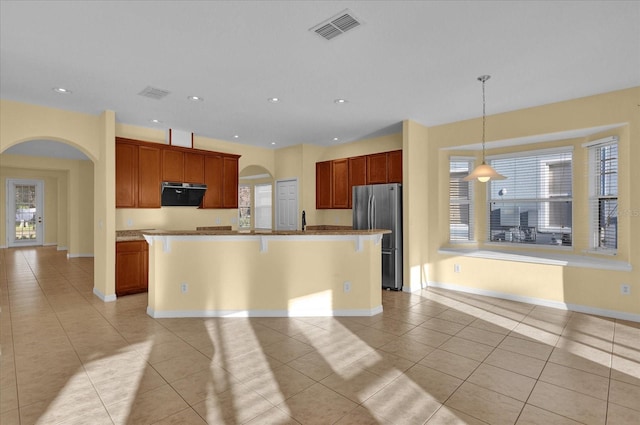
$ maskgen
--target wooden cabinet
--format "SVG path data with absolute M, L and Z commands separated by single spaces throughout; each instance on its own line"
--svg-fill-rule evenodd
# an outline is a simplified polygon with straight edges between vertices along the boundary
M 367 155 L 367 184 L 382 184 L 387 183 L 387 153 L 378 153 L 380 154 Z
M 139 146 L 138 155 L 138 208 L 159 208 L 161 205 L 161 149 L 148 146 Z
M 148 245 L 146 241 L 125 241 L 116 243 L 116 295 L 120 296 L 148 291 Z
M 206 155 L 204 158 L 204 183 L 208 186 L 203 199 L 202 208 L 238 208 L 238 156 L 221 155 Z
M 239 155 L 227 154 L 187 148 L 174 147 L 122 138 L 116 138 L 116 208 L 161 208 L 161 181 L 196 183 L 204 183 L 208 186 L 203 201 L 202 208 L 238 208 L 238 167 Z
M 223 187 L 222 191 L 223 199 L 223 208 L 238 208 L 238 158 L 225 156 L 223 158 Z
M 162 180 L 173 182 L 204 183 L 204 155 L 199 153 L 184 152 L 165 148 L 162 153 Z
M 331 169 L 332 176 L 331 181 L 332 179 L 332 208 L 349 208 L 350 200 L 349 169 L 349 159 L 339 159 L 332 161 L 332 171 Z
M 353 186 L 366 185 L 366 156 L 361 156 L 359 157 L 349 158 L 349 203 L 348 208 L 352 208 L 352 198 Z
M 204 182 L 207 186 L 202 205 L 203 208 L 222 208 L 223 176 L 223 159 L 221 155 L 207 155 L 204 159 Z
M 138 187 L 138 146 L 133 144 L 119 143 L 116 146 L 116 155 L 115 159 L 116 167 L 116 208 L 133 208 L 137 207 Z
M 197 153 L 186 152 L 184 155 L 184 182 L 191 183 L 204 183 L 204 161 L 205 155 Z
M 162 181 L 175 182 L 184 182 L 184 153 L 180 151 L 164 148 L 166 149 L 162 149 Z
M 403 177 L 403 170 L 402 166 L 403 162 L 402 150 L 388 152 L 387 157 L 387 167 L 388 183 L 402 183 Z
M 352 192 L 353 186 L 371 184 L 402 183 L 402 150 L 393 151 L 316 163 L 316 209 L 346 209 L 352 207 Z
M 327 209 L 332 208 L 332 161 L 316 162 L 316 209 Z

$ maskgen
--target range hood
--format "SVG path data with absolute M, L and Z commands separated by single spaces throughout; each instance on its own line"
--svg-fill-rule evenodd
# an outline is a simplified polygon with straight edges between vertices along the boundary
M 170 182 L 162 182 L 161 189 L 161 206 L 200 206 L 207 187 L 205 184 L 184 183 Z

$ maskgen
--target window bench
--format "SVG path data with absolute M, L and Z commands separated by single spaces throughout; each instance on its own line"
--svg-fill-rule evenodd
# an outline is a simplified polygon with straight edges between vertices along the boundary
M 553 265 L 572 267 L 590 268 L 617 271 L 631 271 L 632 267 L 630 263 L 624 261 L 604 259 L 583 255 L 577 255 L 561 253 L 533 252 L 523 252 L 505 251 L 489 249 L 467 248 L 440 248 L 438 251 L 439 254 L 496 260 L 522 262 L 536 264 Z

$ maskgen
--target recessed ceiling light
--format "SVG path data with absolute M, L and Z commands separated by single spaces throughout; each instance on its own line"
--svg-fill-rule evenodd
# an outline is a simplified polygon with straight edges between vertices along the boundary
M 340 99 L 336 99 L 335 98 L 334 103 L 338 104 L 342 104 L 347 103 L 347 100 L 339 98 Z
M 64 94 L 69 94 L 73 93 L 69 90 L 61 87 L 56 87 L 52 89 L 57 93 Z
M 239 138 L 239 134 L 238 136 L 237 134 L 233 136 L 233 138 L 238 139 Z
M 157 119 L 152 119 L 151 122 L 157 124 L 159 124 L 163 122 Z
M 192 101 L 204 101 L 204 98 L 199 96 L 188 96 L 188 99 Z
M 334 141 L 339 141 L 339 138 L 338 137 L 334 137 L 333 140 Z
M 276 142 L 271 142 L 271 145 L 276 145 Z
M 272 103 L 276 103 L 280 101 L 280 99 L 276 97 L 271 97 L 273 98 L 269 98 L 268 101 Z

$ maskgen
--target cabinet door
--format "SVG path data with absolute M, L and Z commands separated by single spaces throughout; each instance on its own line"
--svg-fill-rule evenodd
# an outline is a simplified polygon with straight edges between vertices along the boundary
M 349 158 L 349 191 L 348 195 L 349 199 L 349 204 L 348 208 L 352 208 L 352 198 L 353 186 L 366 185 L 366 156 L 361 156 L 359 157 Z
M 349 181 L 349 159 L 339 159 L 333 161 L 332 168 L 332 207 L 337 209 L 342 208 L 349 208 L 349 192 L 350 188 Z
M 331 199 L 332 201 L 332 161 L 316 162 L 316 209 L 330 209 L 332 206 Z
M 148 246 L 146 241 L 128 241 L 116 243 L 116 295 L 119 296 L 136 293 L 143 292 L 148 289 Z
M 195 153 L 186 152 L 184 155 L 184 181 L 188 183 L 204 183 L 204 155 Z
M 204 159 L 204 182 L 207 186 L 202 205 L 203 208 L 222 208 L 222 193 L 223 171 L 223 161 L 221 155 L 207 155 Z
M 403 176 L 402 171 L 402 150 L 388 152 L 387 160 L 388 172 L 388 183 L 402 183 Z
M 183 152 L 169 149 L 162 149 L 162 181 L 179 182 L 184 182 L 184 156 Z
M 380 153 L 380 154 L 367 155 L 367 184 L 382 184 L 387 183 L 387 153 Z
M 223 187 L 222 191 L 223 197 L 223 208 L 238 208 L 238 158 L 225 156 L 223 159 Z
M 138 207 L 143 208 L 159 208 L 161 205 L 161 149 L 153 147 L 139 146 L 138 157 Z
M 137 206 L 138 184 L 138 145 L 123 143 L 116 143 L 116 155 L 115 159 L 116 177 L 116 208 L 134 208 Z

